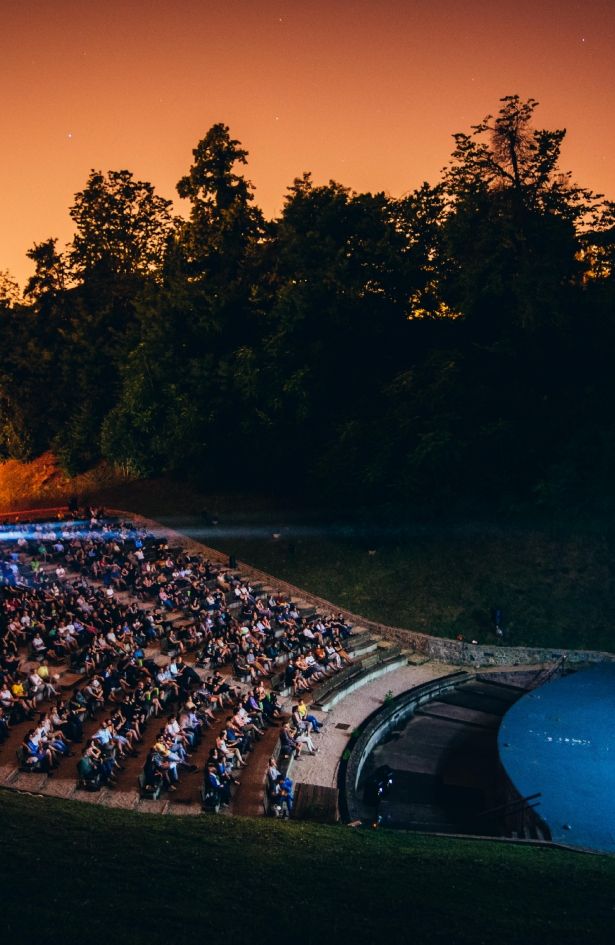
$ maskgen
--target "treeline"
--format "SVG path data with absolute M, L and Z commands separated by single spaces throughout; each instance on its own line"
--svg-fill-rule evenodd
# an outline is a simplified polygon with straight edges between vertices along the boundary
M 222 124 L 214 125 L 195 149 L 193 164 L 176 189 L 191 205 L 187 219 L 174 218 L 171 205 L 128 171 L 93 172 L 71 208 L 76 237 L 63 253 L 52 238 L 29 250 L 36 269 L 20 303 L 5 295 L 0 304 L 0 456 L 26 459 L 51 446 L 69 471 L 78 471 L 104 458 L 138 476 L 186 470 L 210 486 L 306 489 L 363 502 L 400 498 L 429 503 L 539 501 L 559 506 L 609 494 L 615 467 L 615 244 L 614 205 L 574 183 L 558 164 L 565 132 L 538 130 L 533 124 L 536 101 L 502 98 L 500 112 L 454 138 L 455 148 L 441 180 L 396 200 L 384 194 L 355 193 L 335 182 L 316 187 L 308 173 L 291 184 L 279 219 L 264 219 L 244 172 L 248 154 Z

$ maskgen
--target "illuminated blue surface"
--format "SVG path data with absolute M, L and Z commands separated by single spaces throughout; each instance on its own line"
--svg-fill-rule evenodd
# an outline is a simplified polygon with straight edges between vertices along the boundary
M 537 811 L 548 824 L 554 841 L 615 853 L 615 664 L 603 664 L 550 682 L 519 700 L 504 717 L 498 736 L 498 744 L 501 760 L 513 784 L 524 797 L 541 791 Z

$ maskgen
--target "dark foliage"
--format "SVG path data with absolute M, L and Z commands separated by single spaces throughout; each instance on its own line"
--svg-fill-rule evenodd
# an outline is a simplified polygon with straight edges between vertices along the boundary
M 194 163 L 177 187 L 191 205 L 187 220 L 172 220 L 169 203 L 126 171 L 92 173 L 70 212 L 77 226 L 74 242 L 63 256 L 50 238 L 29 251 L 36 268 L 21 304 L 9 293 L 0 294 L 0 449 L 3 455 L 24 458 L 52 445 L 70 471 L 83 468 L 102 456 L 138 475 L 188 469 L 210 486 L 268 485 L 364 502 L 402 497 L 425 505 L 533 501 L 559 507 L 608 497 L 615 466 L 613 343 L 615 339 L 615 234 L 613 205 L 576 186 L 558 164 L 565 132 L 534 129 L 536 101 L 507 96 L 498 114 L 455 136 L 455 149 L 441 182 L 395 200 L 383 194 L 356 194 L 336 182 L 317 187 L 307 174 L 292 183 L 279 219 L 267 222 L 254 204 L 251 183 L 242 174 L 248 155 L 223 124 L 215 124 L 194 150 Z

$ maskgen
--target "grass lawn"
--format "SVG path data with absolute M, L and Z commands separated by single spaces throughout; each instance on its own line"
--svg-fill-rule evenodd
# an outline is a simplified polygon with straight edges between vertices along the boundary
M 50 453 L 30 464 L 0 463 L 0 508 L 51 505 L 73 492 L 114 506 L 150 515 L 241 559 L 368 618 L 437 635 L 496 643 L 491 612 L 500 607 L 512 643 L 615 651 L 615 526 L 609 521 L 568 522 L 537 517 L 496 521 L 441 521 L 436 524 L 411 524 L 403 510 L 397 518 L 389 512 L 378 520 L 361 517 L 269 495 L 205 495 L 185 483 L 166 479 L 123 483 L 107 469 L 95 470 L 71 481 L 62 476 Z M 205 521 L 217 516 L 220 525 L 206 528 Z
M 615 533 L 601 524 L 566 525 L 559 522 L 455 522 L 432 524 L 367 523 L 336 515 L 331 509 L 300 508 L 271 496 L 204 496 L 181 484 L 162 481 L 129 483 L 99 494 L 108 503 L 153 516 L 255 566 L 366 617 L 389 624 L 452 638 L 461 632 L 467 640 L 496 643 L 492 612 L 500 607 L 511 644 L 615 650 Z M 220 520 L 217 526 L 205 527 L 203 509 Z
M 311 943 L 346 942 L 541 943 L 611 942 L 614 928 L 615 859 L 497 843 L 420 837 L 402 833 L 210 816 L 183 818 L 130 814 L 73 803 L 0 792 L 2 923 L 6 941 L 33 943 L 111 942 L 115 945 L 171 943 L 182 941 L 229 943 L 273 941 Z

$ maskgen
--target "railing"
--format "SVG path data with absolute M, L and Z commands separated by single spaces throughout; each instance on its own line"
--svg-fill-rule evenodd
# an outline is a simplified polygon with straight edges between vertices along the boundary
M 536 809 L 540 805 L 541 791 L 525 797 L 521 795 L 508 775 L 500 759 L 499 768 L 503 795 L 506 799 L 499 809 L 499 813 L 507 833 L 524 834 L 533 830 L 536 836 L 541 835 L 546 841 L 551 841 L 552 837 L 550 829 L 547 823 L 539 814 Z M 491 812 L 485 811 L 485 815 Z
M 477 816 L 480 818 L 494 815 L 495 814 L 504 814 L 515 812 L 517 808 L 522 808 L 526 806 L 533 809 L 537 804 L 529 804 L 528 801 L 534 801 L 542 796 L 542 792 L 537 792 L 524 798 L 520 796 L 516 799 L 511 800 L 504 803 L 480 812 Z
M 550 667 L 542 668 L 538 670 L 535 676 L 530 682 L 528 686 L 528 690 L 532 690 L 541 686 L 561 673 L 563 674 L 563 671 L 568 657 L 564 654 Z

